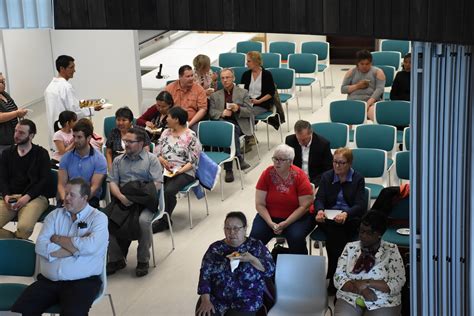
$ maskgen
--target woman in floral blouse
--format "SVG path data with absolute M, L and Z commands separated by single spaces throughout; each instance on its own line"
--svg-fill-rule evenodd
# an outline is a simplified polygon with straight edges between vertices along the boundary
M 246 236 L 247 222 L 245 215 L 241 212 L 229 212 L 226 217 L 224 224 L 225 239 L 217 241 L 210 245 L 203 258 L 198 287 L 198 292 L 201 296 L 197 306 L 196 315 L 200 316 L 239 315 L 254 315 L 263 306 L 263 296 L 265 288 L 265 279 L 273 276 L 275 266 L 270 253 L 261 241 Z M 231 261 L 234 261 L 232 265 L 234 269 L 231 268 Z
M 368 315 L 368 311 L 373 315 L 400 315 L 401 307 L 401 290 L 406 280 L 403 262 L 396 245 L 383 241 L 381 237 L 385 231 L 387 226 L 385 215 L 377 211 L 370 211 L 362 218 L 359 233 L 360 241 L 348 243 L 339 259 L 337 268 L 334 278 L 334 283 L 337 289 L 337 302 L 335 306 L 335 316 L 350 315 Z
M 193 131 L 187 128 L 188 115 L 186 110 L 176 106 L 169 110 L 167 118 L 167 124 L 168 128 L 162 134 L 158 143 L 156 152 L 161 163 L 164 169 L 164 187 L 165 211 L 171 216 L 177 202 L 176 195 L 181 189 L 190 183 L 195 180 L 195 174 L 201 149 L 201 145 L 197 137 Z M 167 221 L 162 220 L 153 225 L 153 232 L 159 232 L 168 229 Z

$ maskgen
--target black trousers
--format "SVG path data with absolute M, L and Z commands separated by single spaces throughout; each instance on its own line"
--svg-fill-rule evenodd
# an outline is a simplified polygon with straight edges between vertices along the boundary
M 52 281 L 39 274 L 38 280 L 29 286 L 25 290 L 10 310 L 27 316 L 40 315 L 50 307 L 57 304 L 60 305 L 61 315 L 70 316 L 81 316 L 88 315 L 89 310 L 98 294 L 102 283 L 99 276 L 92 276 L 88 278 L 70 281 Z
M 188 184 L 195 180 L 195 178 L 187 174 L 183 173 L 173 177 L 164 177 L 164 191 L 165 207 L 165 211 L 171 216 L 172 213 L 177 203 L 177 199 L 176 196 L 178 192 Z

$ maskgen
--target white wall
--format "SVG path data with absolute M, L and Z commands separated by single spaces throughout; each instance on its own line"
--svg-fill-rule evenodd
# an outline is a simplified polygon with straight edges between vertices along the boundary
M 269 43 L 273 41 L 291 41 L 296 43 L 296 52 L 300 52 L 301 42 L 310 41 L 326 41 L 326 36 L 310 35 L 287 34 L 274 33 L 267 33 L 267 43 Z

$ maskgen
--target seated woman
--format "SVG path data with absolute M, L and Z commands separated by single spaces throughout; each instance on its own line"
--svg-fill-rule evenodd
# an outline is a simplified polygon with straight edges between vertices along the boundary
M 156 143 L 160 137 L 162 133 L 167 127 L 167 117 L 169 109 L 173 107 L 174 103 L 172 96 L 169 92 L 165 91 L 161 91 L 156 98 L 156 104 L 147 109 L 147 111 L 140 116 L 137 120 L 137 125 L 139 126 L 146 127 L 147 132 L 148 132 L 152 142 Z
M 305 239 L 314 227 L 314 220 L 308 211 L 313 199 L 313 191 L 309 180 L 304 171 L 292 164 L 294 157 L 294 149 L 286 144 L 281 144 L 276 147 L 272 158 L 274 165 L 267 168 L 260 177 L 256 185 L 256 204 L 257 214 L 254 220 L 250 236 L 260 240 L 266 245 L 274 236 L 282 235 L 286 238 L 289 246 L 289 252 L 295 254 L 307 254 L 307 248 Z
M 122 138 L 133 125 L 133 114 L 131 110 L 127 107 L 122 107 L 117 110 L 115 114 L 116 127 L 111 130 L 110 135 L 107 135 L 106 148 L 106 155 L 108 170 L 111 170 L 113 161 L 116 157 L 125 152 L 125 145 L 122 141 Z M 145 147 L 148 151 L 151 142 L 147 134 L 147 138 L 145 142 Z
M 330 281 L 328 290 L 329 294 L 335 294 L 335 289 L 332 280 L 337 265 L 337 261 L 346 243 L 352 240 L 356 234 L 360 219 L 367 210 L 367 201 L 365 195 L 365 181 L 363 176 L 351 168 L 353 158 L 351 149 L 345 148 L 339 148 L 334 152 L 333 161 L 333 170 L 326 171 L 322 176 L 314 204 L 314 208 L 316 213 L 316 220 L 318 227 L 322 229 L 326 235 L 326 247 L 328 255 L 328 266 L 327 277 Z M 331 220 L 327 218 L 325 210 L 329 209 L 342 211 Z
M 77 120 L 77 113 L 67 110 L 60 113 L 59 118 L 54 124 L 55 133 L 53 136 L 53 140 L 55 147 L 55 149 L 52 155 L 51 164 L 51 168 L 58 169 L 58 164 L 64 154 L 74 148 L 74 139 L 72 129 L 74 125 Z
M 403 70 L 397 73 L 392 85 L 390 93 L 390 100 L 401 100 L 410 101 L 410 87 L 411 65 L 411 54 L 409 53 L 404 56 L 404 57 L 402 66 Z
M 217 74 L 212 71 L 210 65 L 210 58 L 206 55 L 199 54 L 193 59 L 194 73 L 194 81 L 198 84 L 205 90 L 208 97 L 217 89 Z
M 372 56 L 370 52 L 366 50 L 357 51 L 356 57 L 357 61 L 356 67 L 349 70 L 344 77 L 341 89 L 341 94 L 348 94 L 347 100 L 359 100 L 367 102 L 367 115 L 370 120 L 374 121 L 374 106 L 375 102 L 382 100 L 383 96 L 386 78 L 382 70 L 376 67 L 372 66 Z
M 225 239 L 217 241 L 210 245 L 203 258 L 201 268 L 198 289 L 200 296 L 196 312 L 200 316 L 211 315 L 215 316 L 222 315 L 254 315 L 263 306 L 263 297 L 265 286 L 265 278 L 270 278 L 274 275 L 275 265 L 269 252 L 262 242 L 251 237 L 246 237 L 247 223 L 245 215 L 241 212 L 231 212 L 226 215 L 224 226 Z M 233 263 L 236 267 L 231 269 L 231 260 L 239 260 L 239 263 Z
M 156 153 L 164 169 L 164 187 L 165 211 L 171 216 L 177 202 L 176 195 L 182 188 L 195 180 L 195 175 L 201 150 L 201 145 L 195 133 L 187 127 L 188 116 L 187 111 L 180 107 L 174 107 L 169 110 L 167 120 L 168 128 L 163 133 L 157 145 Z M 160 232 L 169 229 L 167 220 L 162 220 L 154 223 L 153 228 L 153 232 Z
M 262 61 L 261 54 L 256 51 L 247 52 L 247 67 L 250 69 L 243 73 L 241 82 L 246 90 L 248 90 L 251 101 L 253 105 L 253 112 L 255 116 L 266 112 L 272 109 L 273 105 L 273 97 L 275 93 L 275 86 L 271 72 L 266 70 L 262 66 Z
M 335 307 L 335 315 L 373 315 L 400 315 L 401 309 L 401 290 L 406 280 L 403 261 L 396 245 L 380 239 L 388 226 L 384 213 L 372 210 L 367 213 L 361 220 L 359 235 L 360 241 L 351 242 L 346 245 L 340 258 L 334 278 L 334 283 L 337 289 L 337 301 Z

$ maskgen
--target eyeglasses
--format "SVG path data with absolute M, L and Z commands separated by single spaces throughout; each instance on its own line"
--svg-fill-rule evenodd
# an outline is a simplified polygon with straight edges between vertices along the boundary
M 3 79 L 4 80 L 0 80 L 0 84 L 5 84 L 5 80 Z
M 141 141 L 135 140 L 126 140 L 122 139 L 122 141 L 126 144 L 131 144 L 140 142 Z
M 345 165 L 349 162 L 345 161 L 341 161 L 335 160 L 334 159 L 333 164 L 338 165 L 344 166 Z
M 227 232 L 237 232 L 245 226 L 239 226 L 241 227 L 236 226 L 234 227 L 224 227 L 224 230 Z
M 290 160 L 291 159 L 286 159 L 282 158 L 272 157 L 272 161 L 275 163 L 282 163 Z

